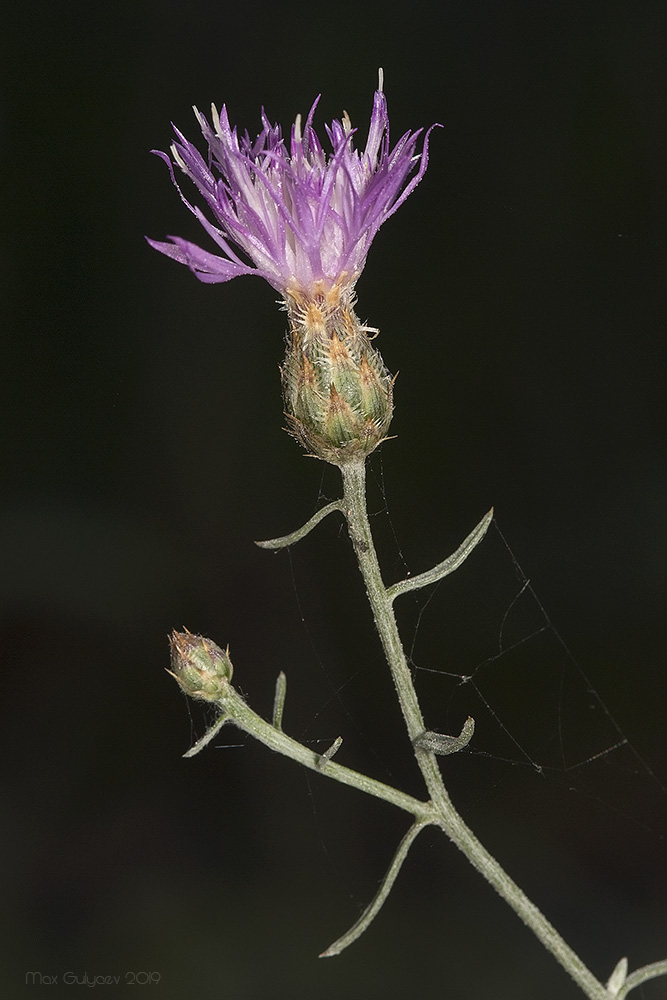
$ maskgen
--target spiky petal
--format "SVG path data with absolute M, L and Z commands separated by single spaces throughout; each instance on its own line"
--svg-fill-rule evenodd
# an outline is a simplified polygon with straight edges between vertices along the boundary
M 207 158 L 177 130 L 170 154 L 154 151 L 166 162 L 183 201 L 223 253 L 214 254 L 183 238 L 169 237 L 170 242 L 148 241 L 153 247 L 189 267 L 204 282 L 223 282 L 244 274 L 259 274 L 280 292 L 309 296 L 315 287 L 353 286 L 364 266 L 369 247 L 381 224 L 395 212 L 422 179 L 428 163 L 428 129 L 420 151 L 416 150 L 422 130 L 406 132 L 391 150 L 387 106 L 381 83 L 375 95 L 367 141 L 363 152 L 354 147 L 355 132 L 347 115 L 325 128 L 332 152 L 326 153 L 312 123 L 319 98 L 314 102 L 302 130 L 300 116 L 292 127 L 288 146 L 278 125 L 272 125 L 262 112 L 262 130 L 255 141 L 231 127 L 225 105 L 219 114 L 213 105 L 211 123 L 195 107 L 195 113 L 208 148 Z M 187 175 L 204 198 L 213 221 L 183 195 L 174 175 L 174 165 Z

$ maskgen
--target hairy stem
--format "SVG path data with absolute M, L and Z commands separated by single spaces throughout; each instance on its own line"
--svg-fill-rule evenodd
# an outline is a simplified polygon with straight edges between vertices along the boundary
M 365 490 L 365 463 L 359 462 L 341 466 L 344 490 L 343 504 L 349 532 L 363 578 L 376 625 L 389 666 L 410 739 L 415 745 L 416 758 L 438 817 L 437 824 L 495 889 L 554 956 L 591 1000 L 608 1000 L 609 993 L 563 940 L 556 930 L 476 838 L 454 807 L 446 790 L 435 755 L 419 746 L 419 737 L 426 730 L 409 668 L 401 642 L 393 609 L 391 589 L 384 585 L 367 514 Z
M 323 768 L 321 754 L 301 744 L 254 712 L 237 691 L 230 686 L 226 695 L 216 703 L 222 711 L 222 724 L 219 719 L 212 728 L 185 756 L 191 756 L 205 745 L 211 738 L 210 733 L 217 733 L 224 723 L 231 723 L 269 748 L 317 772 L 389 803 L 413 815 L 416 820 L 428 823 L 438 822 L 430 803 L 424 802 L 368 776 L 328 760 Z
M 401 641 L 391 600 L 383 581 L 366 509 L 365 462 L 346 464 L 341 469 L 344 489 L 343 506 L 350 536 L 357 557 L 376 625 L 391 672 L 410 741 L 414 743 L 426 729 L 414 686 Z M 416 749 L 416 757 L 430 796 L 434 803 L 443 805 L 449 802 L 434 753 L 421 749 Z
M 468 827 L 454 808 L 450 807 L 449 812 L 438 825 L 465 855 L 471 863 L 509 905 L 569 974 L 591 1000 L 603 1000 L 609 996 L 605 986 L 594 976 L 579 957 L 566 943 L 558 932 L 523 891 L 509 876 Z

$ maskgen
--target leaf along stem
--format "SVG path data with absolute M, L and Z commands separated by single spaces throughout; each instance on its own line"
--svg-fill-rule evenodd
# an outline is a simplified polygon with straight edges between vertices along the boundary
M 654 978 L 663 976 L 667 976 L 667 959 L 652 963 L 646 966 L 640 968 L 628 975 L 622 988 L 618 993 L 618 1000 L 623 1000 L 631 990 Z
M 363 934 L 379 911 L 388 896 L 402 866 L 416 837 L 428 823 L 420 821 L 416 821 L 407 832 L 401 841 L 376 895 L 373 900 L 351 928 L 318 956 L 322 958 L 336 956 Z
M 492 507 L 453 554 L 431 569 L 414 577 L 407 578 L 392 585 L 386 591 L 391 601 L 401 594 L 425 587 L 439 581 L 456 570 L 466 559 L 484 537 L 493 518 L 494 511 Z
M 333 501 L 321 509 L 306 522 L 302 527 L 287 535 L 263 541 L 256 541 L 255 544 L 259 547 L 265 549 L 275 550 L 287 547 L 301 540 L 329 514 L 333 512 L 342 510 L 341 501 Z

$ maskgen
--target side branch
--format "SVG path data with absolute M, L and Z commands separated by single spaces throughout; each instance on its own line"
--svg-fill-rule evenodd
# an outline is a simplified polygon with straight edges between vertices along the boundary
M 619 1000 L 624 1000 L 630 991 L 634 989 L 638 986 L 654 978 L 662 976 L 667 976 L 667 960 L 661 960 L 641 968 L 627 976 L 624 984 L 617 995 Z
M 387 588 L 387 595 L 391 601 L 401 594 L 427 586 L 440 580 L 456 570 L 465 560 L 476 546 L 484 537 L 493 518 L 494 511 L 492 507 L 454 553 L 430 570 L 411 578 L 405 579 Z
M 259 547 L 265 549 L 275 550 L 287 547 L 297 542 L 303 538 L 322 520 L 330 513 L 337 511 L 343 511 L 342 501 L 333 501 L 321 509 L 300 528 L 288 535 L 268 540 L 254 542 Z
M 363 934 L 380 910 L 391 890 L 402 865 L 406 858 L 412 844 L 421 830 L 430 823 L 424 821 L 416 821 L 408 831 L 400 843 L 395 855 L 375 897 L 354 925 L 318 957 L 332 957 L 339 954 Z
M 211 728 L 184 756 L 189 757 L 200 751 L 220 730 L 228 722 L 269 748 L 327 777 L 389 803 L 409 813 L 420 823 L 434 823 L 437 819 L 430 801 L 423 801 L 375 779 L 334 762 L 331 758 L 340 745 L 338 741 L 323 755 L 301 744 L 286 734 L 273 722 L 268 722 L 251 709 L 238 692 L 230 685 L 215 703 L 221 711 L 221 715 Z

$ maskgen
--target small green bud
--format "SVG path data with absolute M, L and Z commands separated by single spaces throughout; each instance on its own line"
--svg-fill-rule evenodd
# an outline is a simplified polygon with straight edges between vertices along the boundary
M 187 631 L 183 633 L 173 632 L 170 639 L 172 670 L 168 671 L 177 681 L 183 690 L 188 696 L 214 702 L 221 701 L 228 691 L 233 671 L 228 649 L 224 651 L 216 644 L 203 636 L 195 635 Z
M 352 308 L 353 303 L 349 286 L 328 288 L 317 287 L 307 299 L 295 292 L 286 296 L 290 327 L 285 363 L 282 372 L 283 391 L 289 431 L 311 454 L 338 466 L 364 458 L 386 437 L 393 411 L 392 393 L 393 382 L 378 351 L 372 347 L 366 328 L 361 325 Z

